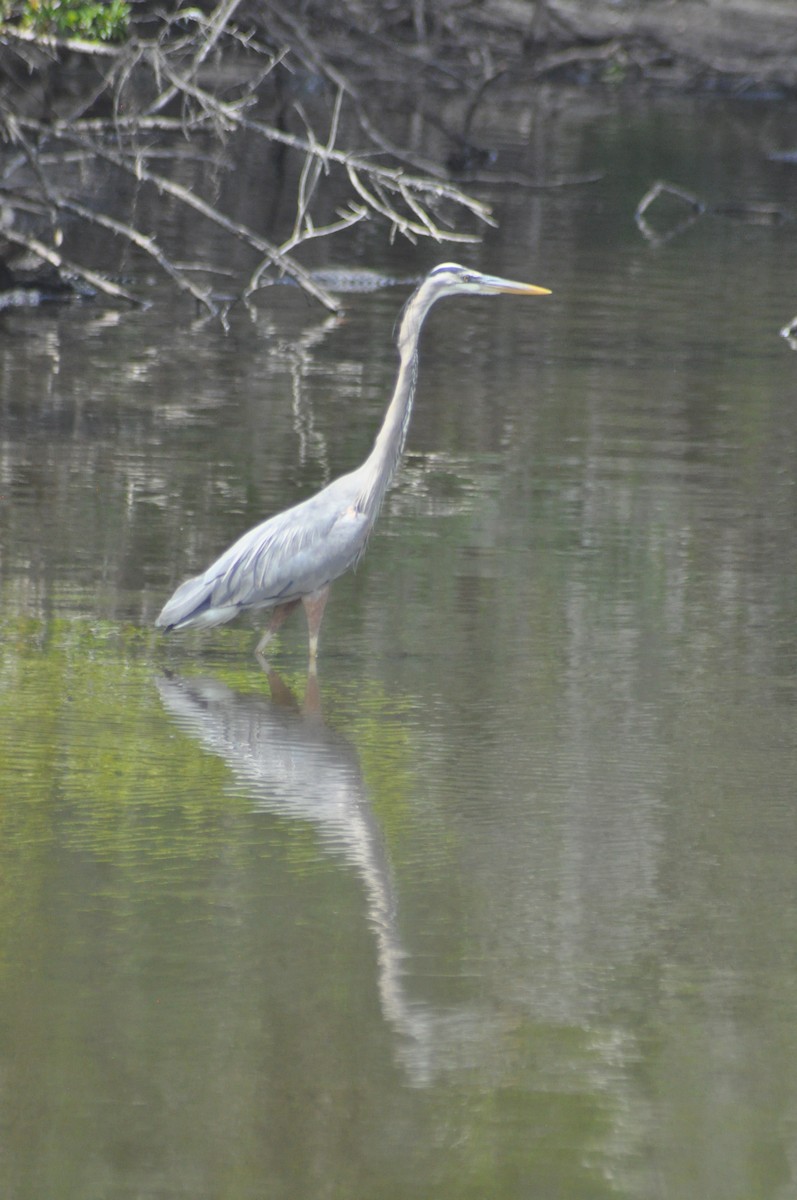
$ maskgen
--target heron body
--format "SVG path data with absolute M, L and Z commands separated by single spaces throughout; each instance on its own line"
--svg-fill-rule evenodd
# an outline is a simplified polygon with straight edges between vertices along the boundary
M 410 298 L 403 312 L 398 337 L 400 364 L 394 392 L 372 450 L 361 467 L 337 479 L 311 497 L 265 521 L 245 533 L 205 571 L 182 584 L 165 605 L 155 623 L 167 631 L 224 624 L 245 610 L 272 610 L 272 619 L 256 650 L 261 653 L 286 616 L 302 601 L 308 618 L 310 662 L 315 660 L 322 616 L 331 583 L 359 562 L 403 450 L 416 387 L 419 336 L 426 314 L 436 301 L 449 295 L 550 294 L 547 289 L 483 274 L 456 264 L 440 264 L 429 273 Z

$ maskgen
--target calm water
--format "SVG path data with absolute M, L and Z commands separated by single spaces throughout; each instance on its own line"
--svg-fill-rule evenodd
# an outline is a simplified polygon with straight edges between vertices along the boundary
M 501 227 L 473 252 L 392 247 L 358 233 L 357 262 L 406 276 L 451 256 L 555 289 L 549 300 L 449 300 L 429 320 L 406 464 L 359 572 L 334 588 L 322 635 L 319 689 L 307 684 L 304 622 L 286 625 L 268 678 L 253 661 L 254 623 L 166 641 L 151 626 L 168 592 L 250 525 L 352 466 L 366 454 L 393 382 L 392 326 L 407 289 L 351 297 L 339 322 L 285 287 L 267 294 L 254 320 L 236 312 L 228 335 L 168 296 L 146 314 L 88 308 L 0 317 L 0 1000 L 1 1194 L 11 1200 L 339 1198 L 786 1200 L 797 1195 L 797 488 L 797 358 L 777 331 L 797 310 L 795 224 L 757 225 L 709 216 L 659 248 L 646 243 L 633 224 L 634 204 L 661 175 L 714 201 L 797 203 L 795 166 L 768 162 L 767 151 L 792 148 L 795 111 L 781 107 L 650 102 L 595 111 L 559 100 L 539 127 L 521 105 L 479 132 L 518 168 L 553 175 L 600 169 L 604 180 L 586 188 L 493 194 Z

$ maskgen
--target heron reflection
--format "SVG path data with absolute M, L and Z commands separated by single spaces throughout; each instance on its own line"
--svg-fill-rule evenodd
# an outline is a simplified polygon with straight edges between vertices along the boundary
M 349 740 L 325 724 L 321 714 L 317 675 L 310 671 L 302 705 L 279 674 L 265 663 L 271 695 L 239 693 L 213 678 L 165 676 L 156 681 L 164 707 L 182 729 L 227 764 L 236 781 L 250 793 L 257 810 L 312 823 L 325 850 L 339 856 L 356 869 L 364 887 L 369 923 L 376 939 L 378 988 L 383 1017 L 400 1036 L 397 1056 L 416 1087 L 429 1082 L 443 1060 L 450 1059 L 454 1042 L 459 1060 L 463 1044 L 479 1036 L 484 1027 L 483 1017 L 462 1011 L 439 1011 L 408 996 L 402 965 L 407 956 L 400 937 L 394 876 L 381 827 L 372 809 L 356 749 Z

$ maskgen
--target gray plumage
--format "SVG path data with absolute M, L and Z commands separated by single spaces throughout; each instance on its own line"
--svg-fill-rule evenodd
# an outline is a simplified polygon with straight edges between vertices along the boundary
M 213 626 L 227 622 L 245 609 L 273 609 L 272 621 L 256 649 L 260 653 L 290 611 L 302 600 L 307 612 L 311 662 L 315 660 L 319 630 L 330 584 L 356 564 L 364 552 L 368 538 L 403 451 L 416 387 L 419 334 L 428 311 L 437 300 L 453 294 L 548 294 L 548 289 L 491 276 L 454 264 L 441 264 L 431 271 L 410 298 L 403 312 L 398 337 L 400 364 L 395 389 L 370 455 L 359 468 L 337 479 L 310 498 L 274 516 L 245 533 L 205 571 L 182 584 L 162 609 L 155 623 L 166 630 Z

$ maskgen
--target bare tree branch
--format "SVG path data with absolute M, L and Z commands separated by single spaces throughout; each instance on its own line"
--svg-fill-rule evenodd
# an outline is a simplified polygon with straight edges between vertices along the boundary
M 67 50 L 71 52 L 95 57 L 120 58 L 126 54 L 126 47 L 103 42 L 77 38 L 63 38 L 37 33 L 31 30 L 3 24 L 0 30 L 0 45 L 26 45 L 53 52 Z
M 73 213 L 85 220 L 108 230 L 137 246 L 155 260 L 158 265 L 171 277 L 175 284 L 208 310 L 211 315 L 216 315 L 218 311 L 217 305 L 212 300 L 210 290 L 206 288 L 201 288 L 194 284 L 186 277 L 183 269 L 170 261 L 159 245 L 154 237 L 142 233 L 133 227 L 102 213 L 94 211 L 75 201 L 60 196 L 57 201 L 59 209 Z
M 47 246 L 35 237 L 11 228 L 3 227 L 2 236 L 9 241 L 26 249 L 62 272 L 80 278 L 104 294 L 115 299 L 120 299 L 137 306 L 147 303 L 128 290 L 85 267 L 68 259 L 52 247 Z
M 222 37 L 228 24 L 243 0 L 222 0 L 207 20 L 205 34 L 189 65 L 187 73 L 188 78 L 195 76 L 199 68 Z M 153 115 L 163 109 L 178 94 L 180 87 L 174 82 L 158 96 L 146 110 L 147 115 Z
M 336 236 L 367 219 L 386 223 L 390 236 L 467 243 L 478 241 L 478 233 L 459 227 L 462 217 L 477 225 L 492 224 L 490 208 L 447 178 L 443 167 L 395 144 L 374 121 L 371 98 L 337 63 L 320 36 L 310 34 L 313 0 L 300 16 L 280 0 L 217 0 L 212 11 L 186 7 L 154 17 L 149 5 L 137 27 L 148 34 L 117 44 L 45 36 L 7 26 L 0 27 L 0 50 L 43 73 L 64 71 L 64 55 L 82 56 L 94 66 L 70 93 L 59 87 L 57 105 L 42 104 L 38 113 L 21 86 L 5 96 L 4 140 L 21 148 L 2 169 L 5 209 L 25 214 L 27 225 L 48 220 L 56 243 L 67 215 L 107 230 L 152 259 L 178 289 L 214 313 L 219 310 L 209 285 L 190 278 L 168 249 L 168 240 L 124 217 L 142 183 L 256 252 L 257 263 L 233 291 L 244 300 L 276 277 L 289 276 L 324 307 L 337 312 L 341 303 L 295 255 L 304 244 Z M 200 182 L 188 185 L 154 163 L 179 152 L 178 138 L 210 145 L 204 160 L 219 163 L 226 138 L 237 131 L 301 158 L 291 229 L 273 237 L 239 220 Z M 109 191 L 105 206 L 86 199 L 80 189 L 94 164 L 108 164 L 130 183 Z M 48 248 L 43 260 L 81 274 L 36 230 L 13 228 L 19 244 Z M 311 95 L 305 104 L 282 90 L 288 82 L 309 72 L 324 82 L 325 96 Z M 106 295 L 132 300 L 132 294 L 85 269 L 82 275 Z M 416 32 L 443 25 L 417 0 L 412 10 Z M 320 218 L 329 181 L 351 191 Z M 503 72 L 485 47 L 481 59 L 490 80 Z M 79 162 L 83 175 L 75 187 L 65 183 L 68 164 Z M 210 258 L 202 266 L 208 278 L 220 269 Z M 358 132 L 364 136 L 364 150 L 351 142 Z
M 197 212 L 236 238 L 246 243 L 268 258 L 271 262 L 297 279 L 308 292 L 331 311 L 337 311 L 341 305 L 338 300 L 315 283 L 307 270 L 258 233 L 233 220 L 183 185 L 165 176 L 150 170 L 144 165 L 143 156 L 137 154 L 133 157 L 95 141 L 90 141 L 68 126 L 58 130 L 60 136 L 76 142 L 139 181 L 150 183 L 158 190 Z M 25 121 L 24 125 L 41 130 L 40 122 Z

